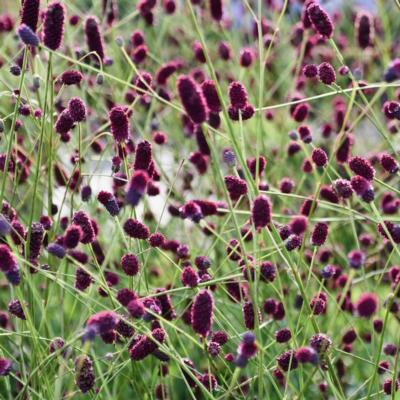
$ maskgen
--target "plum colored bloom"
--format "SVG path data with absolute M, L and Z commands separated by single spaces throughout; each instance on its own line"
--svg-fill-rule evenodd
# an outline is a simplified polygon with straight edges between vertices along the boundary
M 193 330 L 201 336 L 206 337 L 211 329 L 213 318 L 213 312 L 214 302 L 213 297 L 211 292 L 207 290 L 201 290 L 196 296 L 193 302 L 191 313 L 191 319 Z
M 301 103 L 296 105 L 292 113 L 291 114 L 293 118 L 295 121 L 300 123 L 306 120 L 307 118 L 310 107 L 307 103 Z
M 318 167 L 323 167 L 327 164 L 328 160 L 327 154 L 326 153 L 323 149 L 319 148 L 315 148 L 312 153 L 312 157 L 311 155 L 313 161 L 316 165 Z
M 134 318 L 138 318 L 136 319 L 142 318 L 145 313 L 145 308 L 143 302 L 138 299 L 134 298 L 127 303 L 127 308 L 129 312 L 129 314 Z
M 0 270 L 4 272 L 7 272 L 13 269 L 17 264 L 16 260 L 10 249 L 7 245 L 3 244 L 0 244 Z
M 145 193 L 149 182 L 148 174 L 145 171 L 139 170 L 134 172 L 129 183 L 129 185 L 125 194 L 125 201 L 132 206 L 136 206 L 139 202 L 142 197 Z
M 215 331 L 217 332 L 213 332 L 211 339 L 212 342 L 215 342 L 222 346 L 228 342 L 229 338 L 226 332 L 222 331 Z
M 309 363 L 316 364 L 318 361 L 318 355 L 314 349 L 310 347 L 299 347 L 301 348 L 297 349 L 295 354 L 296 358 L 299 363 Z
M 11 300 L 8 305 L 8 311 L 13 315 L 20 319 L 25 320 L 26 318 L 21 303 L 18 299 L 14 299 L 16 300 Z
M 83 235 L 83 231 L 82 228 L 78 225 L 73 224 L 67 228 L 65 232 L 64 239 L 64 243 L 63 243 L 66 248 L 71 249 L 75 248 L 79 243 Z
M 265 282 L 272 282 L 275 280 L 276 276 L 276 268 L 274 264 L 269 261 L 265 261 L 261 263 L 260 268 L 260 279 Z
M 119 319 L 117 315 L 114 312 L 105 310 L 97 313 L 91 316 L 88 320 L 86 324 L 86 328 L 92 330 L 96 334 L 103 334 L 115 329 Z
M 84 29 L 86 37 L 87 44 L 90 52 L 95 52 L 100 58 L 103 61 L 105 57 L 104 49 L 103 40 L 100 30 L 99 22 L 97 18 L 93 16 L 88 16 L 85 21 Z
M 322 246 L 325 242 L 327 238 L 328 234 L 328 225 L 325 223 L 320 222 L 315 225 L 315 226 L 311 236 L 311 244 L 315 246 Z
M 55 124 L 55 128 L 56 132 L 60 134 L 64 134 L 68 132 L 72 129 L 74 125 L 74 121 L 70 113 L 69 109 L 64 109 L 60 114 L 57 119 Z
M 343 199 L 347 199 L 351 197 L 353 193 L 353 189 L 350 181 L 343 179 L 338 179 L 333 182 L 333 187 L 339 196 L 343 198 Z
M 276 359 L 278 365 L 282 370 L 286 372 L 290 370 L 296 369 L 298 366 L 298 362 L 295 356 L 295 352 L 293 350 L 289 350 L 279 355 Z
M 33 222 L 31 228 L 31 232 L 29 246 L 29 256 L 31 260 L 35 260 L 39 257 L 42 244 L 44 236 L 44 229 L 42 225 L 38 222 Z
M 72 98 L 71 98 L 68 104 L 68 109 L 71 117 L 74 122 L 81 122 L 85 120 L 87 112 L 86 107 L 83 101 L 83 100 L 78 97 L 74 97 Z
M 208 108 L 211 112 L 217 113 L 221 111 L 221 103 L 216 89 L 215 82 L 212 80 L 205 80 L 201 85 L 201 89 L 207 104 Z
M 64 34 L 65 11 L 65 7 L 60 1 L 55 1 L 49 4 L 45 12 L 43 27 L 43 39 L 44 45 L 54 51 L 58 49 L 61 46 Z
M 226 176 L 224 179 L 229 195 L 232 200 L 236 200 L 240 198 L 242 196 L 247 194 L 247 183 L 243 180 L 235 176 Z
M 359 316 L 367 318 L 369 318 L 377 311 L 378 307 L 378 298 L 376 294 L 374 293 L 362 293 L 356 302 L 355 307 Z
M 315 78 L 318 74 L 318 69 L 317 65 L 313 64 L 307 64 L 309 65 L 305 65 L 303 69 L 303 74 L 308 78 Z
M 80 226 L 83 232 L 83 234 L 81 238 L 81 243 L 86 244 L 88 244 L 94 241 L 95 237 L 95 231 L 94 231 L 92 222 L 87 214 L 83 211 L 79 210 L 74 213 L 72 220 L 74 224 Z
M 91 284 L 93 280 L 90 274 L 85 271 L 85 270 L 81 268 L 77 268 L 76 272 L 75 281 L 75 288 L 81 291 L 83 291 L 87 289 Z
M 35 31 L 36 33 L 39 16 L 40 0 L 24 0 L 21 11 L 20 16 L 21 14 L 21 25 L 24 24 L 28 26 L 34 33 Z
M 98 194 L 97 198 L 100 203 L 104 206 L 111 216 L 116 216 L 118 215 L 120 210 L 119 207 L 118 203 L 114 195 L 111 193 L 107 191 L 100 191 Z
M 253 62 L 254 57 L 253 52 L 250 48 L 245 48 L 240 51 L 240 64 L 241 66 L 246 68 L 251 66 Z
M 348 253 L 348 257 L 349 265 L 351 268 L 358 269 L 362 267 L 365 261 L 365 255 L 362 251 L 358 250 L 354 250 Z
M 251 332 L 246 332 L 243 336 L 237 350 L 237 356 L 235 360 L 236 366 L 242 368 L 247 364 L 248 360 L 252 358 L 256 355 L 258 348 L 256 343 L 256 339 L 255 335 Z
M 256 228 L 261 228 L 267 226 L 271 221 L 271 206 L 270 201 L 268 197 L 264 195 L 258 195 L 254 200 L 251 211 L 252 215 L 252 220 Z
M 395 174 L 399 169 L 399 165 L 395 159 L 395 158 L 391 156 L 388 154 L 383 154 L 381 157 L 380 162 L 383 169 L 388 172 L 392 174 Z
M 67 85 L 77 85 L 83 80 L 83 76 L 81 72 L 77 70 L 67 70 L 62 73 L 59 79 L 62 84 Z
M 253 303 L 249 301 L 244 303 L 242 309 L 243 318 L 245 327 L 250 330 L 254 329 L 255 319 L 253 304 Z
M 133 254 L 129 253 L 130 254 L 125 254 L 121 259 L 121 266 L 126 275 L 131 276 L 136 276 L 139 271 L 139 261 L 137 257 Z
M 369 161 L 363 157 L 355 156 L 356 157 L 352 157 L 349 161 L 349 166 L 352 171 L 356 174 L 363 177 L 369 181 L 372 181 L 374 177 L 375 173 L 375 171 L 373 167 Z
M 356 37 L 358 44 L 361 49 L 365 49 L 369 46 L 373 46 L 374 35 L 375 31 L 374 30 L 374 25 L 373 16 L 369 13 L 365 11 L 361 11 L 357 13 L 355 23 Z
M 152 233 L 149 238 L 149 243 L 151 247 L 162 247 L 165 242 L 165 238 L 161 233 L 158 232 Z
M 151 143 L 145 140 L 146 141 L 142 141 L 137 145 L 134 166 L 134 170 L 136 171 L 138 170 L 149 171 L 150 166 L 152 161 L 152 148 Z
M 305 143 L 311 143 L 312 139 L 312 136 L 310 128 L 306 125 L 303 125 L 298 128 L 299 136 L 300 134 L 300 139 Z
M 109 117 L 111 128 L 111 132 L 114 138 L 117 142 L 121 142 L 128 139 L 130 133 L 129 120 L 124 108 L 124 107 L 120 106 L 116 106 L 111 109 L 109 113 Z
M 131 360 L 138 361 L 143 359 L 154 352 L 158 347 L 158 343 L 163 343 L 166 338 L 166 332 L 161 328 L 157 328 L 152 331 L 151 338 L 146 336 L 142 335 L 136 340 L 132 344 L 129 348 L 129 353 Z
M 26 45 L 36 46 L 39 44 L 39 40 L 36 34 L 35 33 L 28 25 L 22 24 L 18 29 L 18 34 L 22 42 Z
M 333 24 L 328 14 L 322 9 L 320 5 L 315 2 L 310 2 L 306 9 L 308 17 L 314 28 L 319 34 L 327 38 L 332 37 L 333 31 Z
M 177 69 L 177 64 L 174 62 L 169 62 L 167 63 L 162 65 L 157 71 L 156 76 L 156 80 L 158 85 L 165 85 L 167 82 L 169 77 L 175 73 Z
M 210 341 L 207 347 L 208 353 L 209 353 L 211 357 L 217 357 L 221 350 L 221 348 L 220 344 L 216 342 Z
M 192 78 L 188 76 L 184 75 L 179 75 L 177 82 L 177 90 L 183 106 L 186 112 L 193 122 L 199 124 L 206 121 L 208 116 L 208 112 L 206 102 L 200 89 Z
M 181 279 L 183 286 L 194 287 L 199 283 L 199 278 L 198 274 L 192 267 L 188 266 L 182 270 Z
M 301 246 L 301 239 L 298 235 L 294 234 L 293 234 L 289 236 L 285 242 L 285 246 L 288 251 L 292 251 Z
M 85 355 L 79 355 L 75 360 L 75 380 L 76 384 L 82 393 L 86 393 L 92 389 L 95 383 L 95 376 L 92 361 L 89 356 Z
M 223 15 L 223 0 L 209 0 L 210 10 L 211 15 L 212 17 L 215 21 L 219 21 L 222 19 Z
M 318 67 L 318 75 L 321 82 L 327 85 L 329 85 L 333 84 L 336 80 L 336 75 L 332 65 L 327 62 L 322 62 Z
M 245 88 L 244 85 L 239 82 L 235 81 L 229 85 L 229 87 L 228 92 L 231 104 L 234 108 L 241 109 L 242 109 L 246 106 L 248 99 L 247 93 Z
M 332 345 L 332 341 L 327 335 L 322 333 L 319 333 L 312 336 L 309 341 L 310 347 L 312 347 L 319 355 L 323 355 L 329 351 Z
M 284 343 L 288 342 L 291 338 L 292 337 L 290 329 L 286 328 L 283 328 L 275 332 L 275 338 L 278 343 Z
M 148 227 L 139 221 L 131 218 L 130 218 L 124 223 L 123 228 L 125 232 L 128 236 L 133 238 L 145 240 L 146 239 L 150 236 L 150 233 Z

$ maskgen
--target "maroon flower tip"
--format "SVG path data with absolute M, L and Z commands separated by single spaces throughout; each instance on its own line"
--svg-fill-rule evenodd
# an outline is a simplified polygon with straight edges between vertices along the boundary
M 231 52 L 231 48 L 229 44 L 229 43 L 222 41 L 219 44 L 218 48 L 218 52 L 222 60 L 228 61 L 232 57 Z
M 291 338 L 292 337 L 290 329 L 286 328 L 283 328 L 275 332 L 275 338 L 278 343 L 284 343 L 288 342 Z
M 332 185 L 338 195 L 344 199 L 347 199 L 351 197 L 353 193 L 353 189 L 350 181 L 343 179 L 338 179 L 334 181 Z
M 149 238 L 149 243 L 151 247 L 162 247 L 165 242 L 165 238 L 161 233 L 158 232 L 152 233 Z
M 315 78 L 318 74 L 318 66 L 314 64 L 308 64 L 303 67 L 303 74 L 308 78 Z
M 203 218 L 203 215 L 200 207 L 197 203 L 193 201 L 189 201 L 188 203 L 179 208 L 180 216 L 185 219 L 187 218 L 192 220 L 192 221 L 197 223 L 198 222 Z
M 0 358 L 0 376 L 6 376 L 11 372 L 12 364 L 11 360 L 10 360 L 6 358 Z
M 141 170 L 149 172 L 149 170 L 152 160 L 152 148 L 151 143 L 145 140 L 143 141 L 142 141 L 137 145 L 134 166 L 134 171 Z
M 270 201 L 268 197 L 264 195 L 258 195 L 254 200 L 251 211 L 252 215 L 252 220 L 256 228 L 261 228 L 267 226 L 271 222 L 272 218 L 272 214 L 271 205 Z
M 312 347 L 318 354 L 322 355 L 328 352 L 332 345 L 332 341 L 327 335 L 322 333 L 319 333 L 312 336 L 309 341 L 310 347 Z
M 39 257 L 42 244 L 45 232 L 43 226 L 38 222 L 33 222 L 31 228 L 31 233 L 29 247 L 29 256 L 31 260 L 35 260 Z
M 81 240 L 83 236 L 83 232 L 82 228 L 78 225 L 72 224 L 74 225 L 69 226 L 65 232 L 64 239 L 64 246 L 67 248 L 72 249 L 76 247 L 79 243 Z
M 177 68 L 177 64 L 175 62 L 171 61 L 161 66 L 158 70 L 156 74 L 156 80 L 158 85 L 166 85 L 167 82 L 169 77 L 176 72 Z
M 125 254 L 121 259 L 121 264 L 122 268 L 126 275 L 131 276 L 136 276 L 139 271 L 139 261 L 137 257 L 133 254 Z
M 279 355 L 276 359 L 278 365 L 282 370 L 286 372 L 290 370 L 296 369 L 298 366 L 298 362 L 296 356 L 295 358 L 295 353 L 293 350 L 289 350 Z
M 113 194 L 107 191 L 100 191 L 98 194 L 97 198 L 100 203 L 104 206 L 111 216 L 116 216 L 118 215 L 120 210 L 119 207 L 117 200 Z
M 226 176 L 224 179 L 229 195 L 232 200 L 236 200 L 240 198 L 242 196 L 247 194 L 247 185 L 246 181 L 235 176 Z
M 358 44 L 361 49 L 365 49 L 368 47 L 373 45 L 374 35 L 375 33 L 373 16 L 369 13 L 365 11 L 361 11 L 357 13 L 355 23 L 356 37 Z
M 332 66 L 332 65 L 327 62 L 322 62 L 318 67 L 318 75 L 321 82 L 327 85 L 329 85 L 333 84 L 336 80 L 336 75 L 335 71 Z
M 328 14 L 322 9 L 320 5 L 312 1 L 307 8 L 307 13 L 308 17 L 312 24 L 315 30 L 321 35 L 327 38 L 332 37 L 333 33 L 333 24 Z
M 132 298 L 127 305 L 127 308 L 129 312 L 132 317 L 137 319 L 142 318 L 145 313 L 145 309 L 144 305 L 142 301 L 136 298 Z
M 130 133 L 129 120 L 124 107 L 120 106 L 116 106 L 111 109 L 109 116 L 111 128 L 111 132 L 114 138 L 117 142 L 121 142 L 128 139 Z
M 244 109 L 247 104 L 248 100 L 247 92 L 245 88 L 240 82 L 234 81 L 229 86 L 228 92 L 231 104 L 234 108 L 239 109 Z
M 84 27 L 86 38 L 87 44 L 90 52 L 94 52 L 99 56 L 102 62 L 105 57 L 103 39 L 100 31 L 99 22 L 97 18 L 93 16 L 88 16 L 85 21 L 85 27 Z
M 40 0 L 25 0 L 22 5 L 21 14 L 21 24 L 24 24 L 30 27 L 33 32 L 36 32 L 39 16 Z
M 186 112 L 193 122 L 200 124 L 206 121 L 208 116 L 208 112 L 205 100 L 202 93 L 200 89 L 195 82 L 191 77 L 184 75 L 178 76 L 177 85 L 177 90 L 183 106 Z
M 356 157 L 352 157 L 349 161 L 349 166 L 350 168 L 354 173 L 363 177 L 369 181 L 372 181 L 375 175 L 375 170 L 367 159 L 363 158 L 364 157 L 354 156 Z
M 214 375 L 206 373 L 204 374 L 199 376 L 198 379 L 202 385 L 206 387 L 207 390 L 212 391 L 216 389 L 218 385 L 218 383 Z
M 87 320 L 86 326 L 94 329 L 97 334 L 102 334 L 110 331 L 115 329 L 119 319 L 116 313 L 110 311 L 104 310 L 93 315 Z
M 197 295 L 194 300 L 191 311 L 191 319 L 193 330 L 201 336 L 206 337 L 211 329 L 213 317 L 213 310 L 214 302 L 213 297 L 211 292 L 207 290 L 201 290 Z
M 313 348 L 309 347 L 299 347 L 301 348 L 297 349 L 295 354 L 296 358 L 299 363 L 309 363 L 316 364 L 318 361 L 318 356 L 316 352 Z
M 323 149 L 319 148 L 315 148 L 312 153 L 312 159 L 314 163 L 315 163 L 317 167 L 324 167 L 327 163 L 328 161 L 328 157 L 326 153 Z
M 136 293 L 132 290 L 128 288 L 123 288 L 117 291 L 117 299 L 123 306 L 127 306 L 132 300 L 136 300 L 138 298 L 137 297 Z
M 131 178 L 129 185 L 125 194 L 125 201 L 132 206 L 136 206 L 139 202 L 142 197 L 145 193 L 149 183 L 149 178 L 148 173 L 142 170 L 139 170 L 134 172 Z
M 43 31 L 43 41 L 45 45 L 49 48 L 54 51 L 60 47 L 62 43 L 64 33 L 65 11 L 66 13 L 65 7 L 60 1 L 55 1 L 49 4 L 45 12 Z
M 192 267 L 188 266 L 182 270 L 181 279 L 183 286 L 194 287 L 199 283 L 199 278 L 198 274 Z
M 146 239 L 150 236 L 150 233 L 148 227 L 139 221 L 131 218 L 129 218 L 124 224 L 123 228 L 125 232 L 128 236 L 133 238 L 145 240 Z
M 211 15 L 212 17 L 215 21 L 219 21 L 222 19 L 223 15 L 223 0 L 209 0 L 210 10 Z
M 86 107 L 82 99 L 78 98 L 79 97 L 74 97 L 72 98 L 71 98 L 68 104 L 68 109 L 71 117 L 74 122 L 81 122 L 85 120 L 87 112 Z
M 13 269 L 17 266 L 17 263 L 12 253 L 10 248 L 6 245 L 4 244 L 0 244 L 0 270 L 4 272 L 7 272 Z
M 399 169 L 399 165 L 395 159 L 395 158 L 391 156 L 388 154 L 383 154 L 380 159 L 380 162 L 383 169 L 388 172 L 392 174 L 395 174 Z
M 377 311 L 379 302 L 378 299 L 377 295 L 374 293 L 365 293 L 361 294 L 357 301 L 355 305 L 358 315 L 362 317 L 369 318 Z
M 316 224 L 312 233 L 311 238 L 311 244 L 314 246 L 322 246 L 325 242 L 327 238 L 328 234 L 328 225 L 324 223 L 321 222 Z
M 205 80 L 201 85 L 201 89 L 205 99 L 208 107 L 211 112 L 216 113 L 220 112 L 221 110 L 221 103 L 216 89 L 215 82 L 212 80 Z
M 21 303 L 18 299 L 14 299 L 16 300 L 11 300 L 8 305 L 8 311 L 13 315 L 20 319 L 24 320 L 26 319 Z
M 92 360 L 88 356 L 84 355 L 79 355 L 75 360 L 75 380 L 76 384 L 82 393 L 86 393 L 92 389 L 95 383 L 95 377 Z
M 58 117 L 55 124 L 55 129 L 57 133 L 61 134 L 65 134 L 69 132 L 73 127 L 74 125 L 74 121 L 69 110 L 70 109 L 64 109 Z
M 91 220 L 87 214 L 83 211 L 79 211 L 75 212 L 72 219 L 73 223 L 80 226 L 83 232 L 83 235 L 81 239 L 81 243 L 86 244 L 90 243 L 94 241 L 96 235 L 94 229 L 93 224 Z
M 91 284 L 93 280 L 91 276 L 84 269 L 80 268 L 78 268 L 76 272 L 75 282 L 75 286 L 78 290 L 83 291 L 87 289 Z M 80 260 L 81 264 L 83 260 Z M 77 259 L 76 255 L 74 258 Z M 72 256 L 71 252 L 70 255 Z

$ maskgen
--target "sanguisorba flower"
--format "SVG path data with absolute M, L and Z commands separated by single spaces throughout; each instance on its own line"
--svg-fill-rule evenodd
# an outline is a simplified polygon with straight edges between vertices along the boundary
M 93 388 L 95 381 L 95 377 L 92 360 L 86 355 L 79 355 L 75 360 L 75 381 L 82 393 L 86 393 Z
M 25 45 L 36 46 L 39 44 L 39 40 L 36 34 L 28 25 L 24 24 L 20 25 L 17 31 L 18 34 L 21 40 Z
M 143 196 L 145 194 L 149 179 L 148 175 L 145 171 L 139 170 L 133 173 L 125 194 L 125 201 L 129 204 L 134 207 L 138 205 L 140 200 Z
M 72 220 L 74 224 L 80 226 L 83 232 L 83 234 L 81 238 L 81 243 L 86 244 L 93 242 L 95 238 L 95 233 L 93 227 L 92 222 L 87 214 L 83 211 L 79 210 L 74 213 Z
M 34 33 L 35 31 L 36 33 L 39 16 L 40 0 L 24 0 L 22 5 L 21 12 L 21 25 L 24 24 L 28 26 Z
M 177 84 L 177 90 L 183 106 L 186 112 L 193 122 L 199 124 L 206 121 L 208 116 L 208 112 L 206 102 L 200 89 L 192 78 L 186 75 L 182 75 L 178 77 Z
M 307 8 L 307 14 L 315 30 L 321 35 L 327 38 L 332 37 L 333 31 L 333 24 L 328 14 L 323 10 L 319 4 L 315 2 L 310 2 Z
M 90 52 L 94 52 L 99 56 L 102 62 L 105 57 L 103 39 L 100 31 L 99 22 L 97 18 L 93 16 L 88 16 L 85 21 L 85 27 L 84 27 L 86 38 L 87 44 Z
M 210 7 L 210 11 L 211 15 L 214 20 L 219 21 L 222 19 L 223 15 L 223 0 L 209 0 Z
M 55 51 L 61 46 L 63 38 L 64 33 L 65 11 L 65 7 L 60 1 L 55 1 L 50 3 L 45 12 L 43 32 L 43 41 L 45 45 L 50 49 Z
M 129 125 L 129 120 L 124 108 L 125 107 L 119 106 L 114 106 L 109 113 L 109 117 L 111 129 L 111 132 L 114 138 L 117 142 L 121 142 L 128 139 L 130 130 Z
M 259 195 L 254 199 L 251 212 L 252 214 L 252 220 L 256 228 L 261 228 L 267 226 L 271 221 L 271 205 L 270 201 L 268 197 L 264 195 Z
M 65 85 L 77 85 L 83 80 L 83 76 L 81 72 L 76 70 L 67 70 L 62 73 L 59 79 L 60 82 Z
M 87 111 L 86 108 L 85 104 L 82 99 L 78 97 L 74 97 L 72 98 L 71 98 L 68 104 L 68 109 L 71 117 L 74 122 L 83 122 L 86 118 Z
M 107 191 L 100 191 L 98 194 L 97 198 L 100 203 L 104 206 L 109 213 L 113 217 L 118 215 L 120 210 L 117 200 L 113 194 Z
M 371 14 L 365 11 L 361 11 L 357 13 L 355 22 L 356 34 L 356 39 L 358 44 L 361 49 L 365 49 L 368 47 L 373 45 L 375 31 L 374 26 L 374 22 L 373 18 Z
M 322 246 L 325 242 L 327 238 L 328 234 L 328 225 L 325 223 L 320 222 L 315 225 L 315 226 L 311 236 L 311 244 L 315 246 Z
M 214 302 L 212 293 L 208 290 L 201 290 L 197 295 L 194 300 L 191 311 L 191 319 L 193 330 L 201 336 L 206 337 L 211 330 L 213 318 L 213 312 Z

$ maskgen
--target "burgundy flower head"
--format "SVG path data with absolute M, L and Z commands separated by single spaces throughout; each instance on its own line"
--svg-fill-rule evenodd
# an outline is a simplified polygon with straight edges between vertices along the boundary
M 43 27 L 43 41 L 45 45 L 49 48 L 54 51 L 60 47 L 62 43 L 64 33 L 65 11 L 65 6 L 59 1 L 55 1 L 49 4 L 45 12 L 44 22 Z
M 117 142 L 121 142 L 128 139 L 130 133 L 129 120 L 124 108 L 124 107 L 120 106 L 116 106 L 111 109 L 109 116 L 111 128 L 111 132 Z
M 121 259 L 121 265 L 124 272 L 129 276 L 136 276 L 139 271 L 139 261 L 137 257 L 133 254 L 129 253 L 131 254 L 125 254 Z
M 349 166 L 350 168 L 354 173 L 363 177 L 369 181 L 372 181 L 375 175 L 375 171 L 370 162 L 366 159 L 362 157 L 356 156 L 352 157 L 349 161 Z
M 95 383 L 95 376 L 92 361 L 89 356 L 85 355 L 79 355 L 75 360 L 75 380 L 76 384 L 82 393 L 86 393 L 92 389 Z
M 191 314 L 191 318 L 193 330 L 201 336 L 206 337 L 211 330 L 212 323 L 213 319 L 213 311 L 214 303 L 213 296 L 211 292 L 207 290 L 201 290 L 195 298 L 192 307 Z
M 321 35 L 327 38 L 332 37 L 333 31 L 333 24 L 328 14 L 323 10 L 319 4 L 315 2 L 311 2 L 307 8 L 307 14 L 315 30 Z
M 100 58 L 103 61 L 105 57 L 103 42 L 103 39 L 100 30 L 99 22 L 97 18 L 93 16 L 88 16 L 85 21 L 85 27 L 84 27 L 86 38 L 87 44 L 90 52 L 95 52 Z
M 39 16 L 40 0 L 24 0 L 21 11 L 21 25 L 24 24 L 30 27 L 30 28 L 34 33 L 35 31 L 36 33 Z
M 261 228 L 267 226 L 271 222 L 272 216 L 271 204 L 269 198 L 264 195 L 258 195 L 254 200 L 251 212 L 252 214 L 252 220 L 256 228 Z
M 208 112 L 206 102 L 200 89 L 195 82 L 190 76 L 182 75 L 178 77 L 177 83 L 177 87 L 178 93 L 184 108 L 188 116 L 191 118 L 193 122 L 199 124 L 206 121 L 208 116 Z

